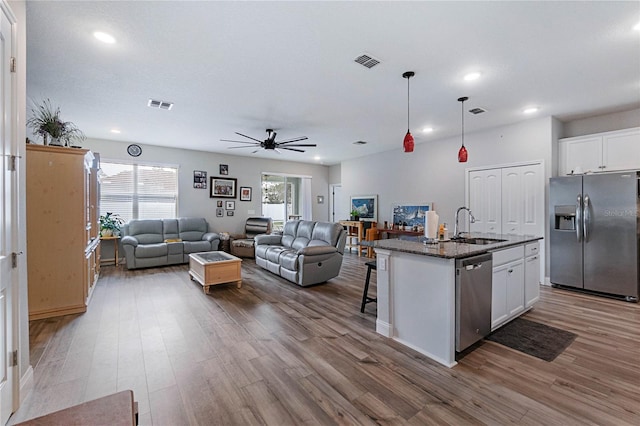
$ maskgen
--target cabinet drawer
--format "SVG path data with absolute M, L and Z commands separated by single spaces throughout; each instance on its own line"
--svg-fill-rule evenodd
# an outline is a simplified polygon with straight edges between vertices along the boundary
M 519 246 L 510 248 L 493 252 L 493 267 L 495 267 L 524 257 L 524 244 Z
M 525 257 L 537 254 L 539 253 L 539 243 L 537 242 L 532 242 L 534 243 L 529 243 L 525 245 Z

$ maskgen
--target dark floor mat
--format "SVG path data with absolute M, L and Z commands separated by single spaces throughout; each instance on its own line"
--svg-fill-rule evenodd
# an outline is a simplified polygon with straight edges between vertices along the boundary
M 552 361 L 570 345 L 577 336 L 576 334 L 550 326 L 520 318 L 519 317 L 487 336 L 486 339 L 547 361 Z

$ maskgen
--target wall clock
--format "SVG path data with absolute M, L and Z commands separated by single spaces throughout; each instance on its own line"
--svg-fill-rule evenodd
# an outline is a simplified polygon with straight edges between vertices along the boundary
M 134 157 L 137 157 L 141 155 L 142 151 L 141 147 L 139 145 L 135 144 L 132 144 L 128 146 L 127 149 L 128 154 Z

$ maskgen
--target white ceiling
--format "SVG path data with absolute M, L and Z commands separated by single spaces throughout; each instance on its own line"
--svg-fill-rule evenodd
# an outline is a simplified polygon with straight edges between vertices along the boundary
M 253 149 L 227 149 L 238 144 L 220 142 L 220 138 L 243 140 L 235 131 L 264 140 L 267 128 L 277 129 L 279 140 L 304 135 L 319 146 L 303 153 L 263 151 L 252 155 L 296 161 L 334 164 L 343 160 L 402 147 L 407 121 L 407 81 L 401 73 L 412 69 L 410 125 L 417 144 L 460 135 L 461 119 L 459 96 L 470 96 L 464 110 L 482 106 L 487 112 L 479 115 L 465 114 L 466 132 L 508 124 L 531 118 L 521 113 L 530 104 L 542 108 L 535 116 L 553 116 L 566 120 L 640 107 L 640 32 L 632 29 L 640 20 L 640 2 L 357 2 L 71 1 L 27 1 L 27 95 L 30 100 L 50 99 L 61 107 L 63 119 L 74 122 L 88 137 L 250 156 Z M 382 61 L 370 70 L 353 61 L 364 52 Z M 171 111 L 147 108 L 149 98 L 176 103 Z M 99 29 L 116 37 L 117 44 L 105 45 L 91 35 Z M 483 76 L 475 82 L 462 81 L 464 74 L 478 69 Z M 429 135 L 420 132 L 425 125 L 435 128 Z M 118 136 L 109 131 L 114 128 L 122 130 Z M 454 159 L 459 146 L 451 147 Z M 353 145 L 362 139 L 367 145 Z

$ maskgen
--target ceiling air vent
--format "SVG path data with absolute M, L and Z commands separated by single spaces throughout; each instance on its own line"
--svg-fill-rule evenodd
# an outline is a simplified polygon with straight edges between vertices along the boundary
M 486 112 L 486 110 L 482 108 L 478 107 L 475 108 L 471 109 L 470 108 L 469 112 L 476 115 L 479 114 Z
M 355 145 L 364 145 L 368 143 L 365 141 L 359 140 L 352 143 Z
M 148 104 L 149 107 L 167 110 L 171 110 L 174 104 L 170 102 L 162 101 L 159 100 L 149 99 Z
M 378 60 L 366 54 L 361 54 L 363 55 L 358 56 L 354 61 L 368 68 L 372 68 L 380 63 L 380 60 Z

